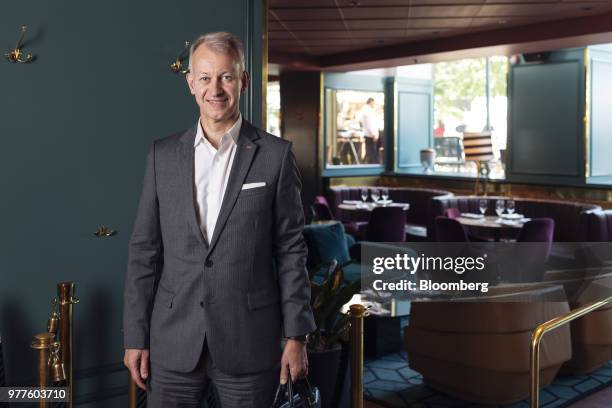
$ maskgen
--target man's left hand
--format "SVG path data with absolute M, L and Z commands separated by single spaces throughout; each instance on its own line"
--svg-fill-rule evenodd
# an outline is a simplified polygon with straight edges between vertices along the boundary
M 307 358 L 306 345 L 300 341 L 289 339 L 285 345 L 281 360 L 280 383 L 283 384 L 287 383 L 290 373 L 292 381 L 298 380 L 306 377 L 308 373 L 308 362 Z

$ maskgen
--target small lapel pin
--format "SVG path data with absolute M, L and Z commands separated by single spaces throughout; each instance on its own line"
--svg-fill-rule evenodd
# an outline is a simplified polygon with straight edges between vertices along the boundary
M 252 144 L 248 144 L 244 147 L 247 149 L 250 149 L 254 146 Z

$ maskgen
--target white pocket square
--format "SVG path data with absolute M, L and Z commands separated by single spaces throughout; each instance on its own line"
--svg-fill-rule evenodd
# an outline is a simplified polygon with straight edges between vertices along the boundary
M 252 189 L 254 188 L 263 187 L 267 184 L 264 182 L 255 182 L 253 183 L 246 183 L 242 185 L 242 190 Z

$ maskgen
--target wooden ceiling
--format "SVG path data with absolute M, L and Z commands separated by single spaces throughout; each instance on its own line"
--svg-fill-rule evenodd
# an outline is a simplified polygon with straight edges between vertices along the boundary
M 589 1 L 584 0 L 379 0 L 269 0 L 268 18 L 269 50 L 271 58 L 275 55 L 298 55 L 316 60 L 320 58 L 332 58 L 336 55 L 346 55 L 357 50 L 383 48 L 394 45 L 426 42 L 476 33 L 533 25 L 539 23 L 596 16 L 612 12 L 612 0 Z

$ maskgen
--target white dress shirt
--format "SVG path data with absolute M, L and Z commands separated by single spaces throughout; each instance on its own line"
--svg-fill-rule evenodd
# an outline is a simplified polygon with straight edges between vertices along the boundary
M 204 239 L 210 243 L 219 214 L 227 185 L 234 158 L 242 121 L 241 114 L 238 119 L 228 131 L 221 137 L 218 150 L 206 139 L 204 131 L 199 120 L 194 144 L 195 148 L 194 164 L 195 204 L 198 216 L 198 220 Z

